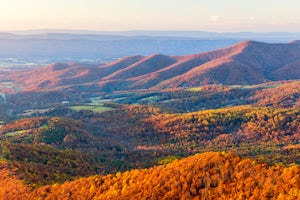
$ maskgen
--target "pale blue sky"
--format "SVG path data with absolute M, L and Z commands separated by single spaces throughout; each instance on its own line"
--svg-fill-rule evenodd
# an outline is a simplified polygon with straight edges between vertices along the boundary
M 255 31 L 260 32 L 277 31 L 300 32 L 300 0 L 189 0 L 0 0 L 0 31 L 9 30 L 42 29 L 73 29 L 96 30 L 179 30 L 228 31 Z

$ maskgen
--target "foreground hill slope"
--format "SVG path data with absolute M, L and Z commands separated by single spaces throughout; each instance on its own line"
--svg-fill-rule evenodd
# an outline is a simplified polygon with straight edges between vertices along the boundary
M 298 42 L 294 42 L 286 44 L 271 44 L 249 41 L 245 41 L 229 47 L 209 52 L 185 56 L 169 56 L 158 54 L 147 56 L 137 56 L 127 57 L 102 66 L 73 63 L 65 64 L 55 64 L 38 69 L 34 69 L 24 72 L 11 72 L 0 75 L 0 81 L 12 81 L 22 85 L 24 90 L 51 90 L 63 87 L 83 90 L 92 89 L 98 91 L 131 90 L 134 89 L 154 89 L 184 87 L 189 87 L 210 84 L 244 85 L 251 84 L 257 84 L 271 81 L 290 80 L 300 79 L 300 47 Z
M 193 156 L 180 160 L 176 160 L 172 163 L 143 170 L 134 170 L 123 173 L 118 173 L 114 175 L 100 176 L 94 176 L 87 178 L 81 178 L 75 181 L 62 184 L 57 184 L 45 186 L 30 192 L 26 190 L 26 186 L 21 187 L 21 183 L 15 180 L 20 190 L 16 192 L 12 192 L 5 194 L 0 192 L 2 198 L 7 197 L 11 199 L 19 199 L 22 194 L 22 199 L 299 199 L 300 195 L 300 169 L 298 166 L 282 167 L 278 165 L 274 166 L 267 166 L 264 164 L 258 164 L 254 161 L 249 159 L 243 159 L 230 154 L 210 152 Z

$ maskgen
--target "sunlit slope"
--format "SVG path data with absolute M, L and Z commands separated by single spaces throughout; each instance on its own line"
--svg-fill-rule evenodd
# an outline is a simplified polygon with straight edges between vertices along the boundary
M 0 76 L 0 81 L 12 81 L 23 86 L 22 89 L 26 91 L 43 90 L 51 90 L 60 88 L 67 88 L 77 90 L 108 91 L 125 90 L 148 89 L 176 88 L 181 87 L 191 87 L 212 84 L 239 85 L 256 84 L 272 81 L 289 80 L 300 79 L 299 69 L 300 63 L 300 48 L 297 43 L 281 44 L 269 44 L 260 42 L 246 41 L 229 47 L 208 52 L 184 56 L 169 56 L 160 54 L 156 54 L 148 56 L 137 56 L 127 57 L 101 66 L 78 63 L 54 64 L 40 68 L 32 69 L 28 71 L 9 72 Z
M 243 159 L 228 154 L 216 153 L 205 153 L 171 163 L 165 166 L 160 166 L 144 170 L 135 170 L 123 173 L 119 173 L 115 175 L 102 176 L 95 176 L 78 180 L 60 185 L 45 186 L 32 192 L 29 196 L 30 199 L 36 199 L 40 198 L 47 199 L 52 199 L 56 198 L 61 199 L 272 199 L 296 199 L 300 197 L 300 169 L 297 165 L 286 168 L 278 166 L 267 167 L 265 164 L 258 164 L 249 159 Z

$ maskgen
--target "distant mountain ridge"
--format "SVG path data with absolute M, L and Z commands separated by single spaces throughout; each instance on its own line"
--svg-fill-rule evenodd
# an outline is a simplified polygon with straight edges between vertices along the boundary
M 105 61 L 110 61 L 127 56 L 138 54 L 149 55 L 159 52 L 163 54 L 172 55 L 192 54 L 198 52 L 205 52 L 211 50 L 228 46 L 242 40 L 240 39 L 235 39 L 218 37 L 214 38 L 206 37 L 199 37 L 199 38 L 179 36 L 170 36 L 126 35 L 119 35 L 115 33 L 113 34 L 109 32 L 97 33 L 98 32 L 76 33 L 42 32 L 38 34 L 23 34 L 1 33 L 0 31 L 0 59 L 2 58 L 6 59 L 11 58 L 33 62 L 39 64 L 57 62 L 65 62 L 87 60 L 104 62 Z
M 291 44 L 300 44 L 300 40 L 294 40 L 296 41 L 292 41 Z
M 252 40 L 264 42 L 288 42 L 300 39 L 300 33 L 273 32 L 267 33 L 243 32 L 226 32 L 222 33 L 216 32 L 194 31 L 149 31 L 145 30 L 129 31 L 95 31 L 73 30 L 61 30 L 49 29 L 47 30 L 36 30 L 20 31 L 0 32 L 0 59 L 13 59 L 36 65 L 44 65 L 56 62 L 76 62 L 85 61 L 102 63 L 124 57 L 138 54 L 145 55 L 150 55 L 158 53 L 169 55 L 186 55 L 209 51 L 226 47 L 245 40 Z M 0 64 L 6 64 L 9 66 L 22 66 L 22 63 L 11 62 L 13 63 L 0 62 Z
M 293 40 L 299 39 L 300 33 L 284 32 L 268 32 L 264 33 L 258 32 L 219 32 L 197 31 L 191 31 L 169 30 L 139 30 L 117 31 L 104 31 L 82 30 L 71 30 L 49 29 L 42 29 L 38 30 L 13 31 L 8 32 L 17 35 L 25 36 L 44 35 L 53 36 L 53 34 L 58 35 L 73 35 L 72 37 L 76 36 L 89 35 L 99 35 L 129 37 L 137 37 L 135 36 L 144 37 L 164 37 L 168 38 L 172 37 L 181 38 L 187 38 L 210 39 L 217 39 L 224 38 L 230 39 L 235 38 L 241 40 L 252 40 L 267 41 L 272 42 L 277 41 L 287 42 Z
M 244 41 L 229 47 L 213 51 L 185 56 L 168 56 L 160 54 L 156 54 L 149 56 L 136 56 L 126 57 L 104 65 L 99 66 L 90 64 L 68 63 L 59 63 L 53 64 L 40 68 L 36 68 L 28 71 L 14 72 L 0 76 L 0 81 L 13 81 L 23 85 L 25 90 L 51 90 L 59 88 L 76 88 L 103 91 L 128 90 L 145 89 L 159 89 L 183 87 L 191 87 L 210 84 L 241 85 L 256 84 L 272 81 L 289 80 L 300 79 L 300 47 L 297 42 L 286 44 L 269 44 L 260 42 L 248 41 Z

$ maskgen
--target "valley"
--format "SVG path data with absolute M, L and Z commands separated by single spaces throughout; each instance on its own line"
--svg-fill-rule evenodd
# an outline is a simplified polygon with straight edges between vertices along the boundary
M 159 54 L 147 56 L 135 55 L 104 63 L 83 63 L 77 62 L 55 63 L 41 67 L 36 66 L 17 70 L 0 72 L 0 183 L 6 183 L 5 187 L 0 187 L 0 198 L 7 199 L 87 199 L 260 199 L 296 199 L 300 197 L 300 181 L 299 177 L 300 147 L 300 47 L 297 42 L 282 44 L 273 44 L 249 41 L 244 41 L 231 46 L 207 52 L 183 56 L 170 56 Z

